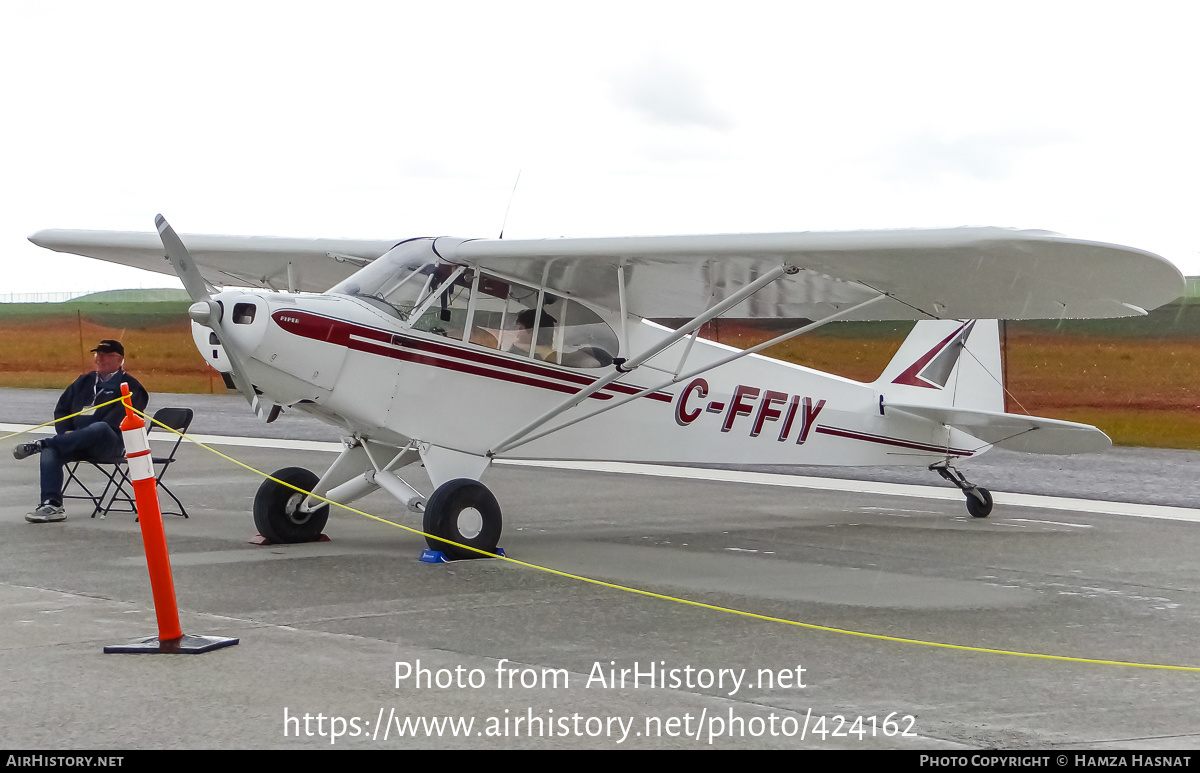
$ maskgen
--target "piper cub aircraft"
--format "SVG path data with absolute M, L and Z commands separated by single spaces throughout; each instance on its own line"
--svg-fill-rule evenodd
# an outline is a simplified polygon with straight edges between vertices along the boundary
M 1055 455 L 1105 450 L 1110 438 L 1091 425 L 1005 413 L 997 320 L 1139 316 L 1182 295 L 1183 277 L 1170 262 L 1144 251 L 1039 232 L 991 228 L 532 240 L 416 238 L 399 241 L 319 240 L 229 236 L 178 236 L 160 215 L 156 233 L 46 230 L 29 237 L 39 246 L 179 276 L 194 302 L 189 310 L 196 346 L 268 423 L 284 411 L 299 409 L 339 428 L 345 449 L 322 475 L 291 466 L 273 476 L 336 502 L 348 503 L 382 488 L 422 518 L 426 533 L 494 553 L 503 527 L 498 500 L 479 480 L 493 459 L 824 465 L 924 465 L 961 488 L 970 515 L 985 518 L 993 507 L 989 491 L 966 480 L 953 464 L 997 448 Z M 879 379 L 861 383 L 757 355 L 757 351 L 835 320 L 918 320 Z M 315 540 L 326 524 L 329 505 L 268 479 L 255 495 L 254 521 L 263 536 L 276 543 Z M 703 323 L 721 317 L 790 320 L 789 332 L 745 351 L 698 338 Z M 420 460 L 435 487 L 427 498 L 396 474 Z M 430 547 L 461 559 L 477 554 L 430 538 Z M 674 331 L 649 321 L 664 318 L 687 319 Z

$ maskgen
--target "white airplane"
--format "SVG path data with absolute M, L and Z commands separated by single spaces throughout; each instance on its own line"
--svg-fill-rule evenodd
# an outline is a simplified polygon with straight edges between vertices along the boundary
M 322 476 L 294 466 L 274 472 L 276 478 L 344 504 L 382 488 L 423 518 L 424 532 L 494 553 L 503 527 L 500 506 L 480 479 L 493 459 L 604 460 L 673 463 L 926 466 L 962 489 L 970 515 L 986 518 L 993 506 L 990 492 L 967 481 L 953 464 L 995 448 L 1059 455 L 1098 451 L 1111 445 L 1108 436 L 1090 425 L 1005 413 L 997 319 L 1052 319 L 1135 316 L 1182 296 L 1184 280 L 1172 263 L 1145 251 L 1036 232 L 992 228 L 533 240 L 474 240 L 446 237 L 383 241 L 177 235 L 160 215 L 157 233 L 46 230 L 29 238 L 47 248 L 180 276 L 194 302 L 189 311 L 198 350 L 270 422 L 283 410 L 302 410 L 340 428 L 345 449 Z M 835 320 L 919 320 L 881 377 L 862 383 L 764 357 L 755 352 Z M 254 499 L 254 523 L 274 543 L 314 540 L 326 525 L 329 505 L 267 480 Z M 719 317 L 802 320 L 789 332 L 744 352 L 698 338 L 702 324 Z M 395 473 L 420 460 L 435 487 L 428 499 Z M 430 547 L 462 559 L 478 554 L 430 538 Z M 648 321 L 653 318 L 687 319 L 674 331 Z

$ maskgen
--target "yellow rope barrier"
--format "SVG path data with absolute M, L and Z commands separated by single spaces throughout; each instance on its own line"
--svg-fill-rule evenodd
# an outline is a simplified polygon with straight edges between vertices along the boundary
M 89 411 L 84 410 L 34 426 L 24 430 L 20 430 L 0 437 L 0 442 L 4 441 L 28 432 L 32 432 L 84 414 Z M 89 406 L 92 410 L 118 402 L 123 398 L 118 397 L 94 406 Z
M 394 522 L 328 499 L 278 479 L 159 422 L 144 412 L 133 410 L 155 424 L 222 458 L 255 474 L 318 500 L 356 514 L 415 534 L 526 568 L 585 583 L 633 594 L 748 618 L 818 631 L 882 641 L 969 652 L 1065 662 L 1200 673 L 1200 666 L 1188 666 L 1132 662 L 1046 654 L 944 643 L 850 630 L 765 615 L 696 601 L 603 581 L 499 555 L 433 535 L 429 535 L 418 529 Z M 34 427 L 30 431 L 64 420 L 70 416 Z M 19 432 L 5 436 L 2 440 L 16 436 Z

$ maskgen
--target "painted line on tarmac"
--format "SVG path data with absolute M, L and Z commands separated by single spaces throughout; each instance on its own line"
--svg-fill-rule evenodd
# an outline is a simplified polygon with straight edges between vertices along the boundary
M 1189 666 L 1104 660 L 980 647 L 897 637 L 867 632 L 836 628 L 782 618 L 777 618 L 734 608 L 724 607 L 604 581 L 518 560 L 498 552 L 495 558 L 503 562 L 581 582 L 638 595 L 735 615 L 814 630 L 878 640 L 963 651 L 1070 662 L 1155 669 L 1200 672 L 1200 666 Z M 424 537 L 428 540 L 438 540 L 468 551 L 487 556 L 487 551 L 432 535 L 331 500 L 271 476 L 210 446 L 202 447 L 236 465 L 285 487 L 371 519 Z M 145 418 L 181 437 L 187 437 L 160 424 L 142 411 L 131 409 Z
M 963 494 L 956 489 L 921 485 L 787 475 L 783 474 L 687 467 L 644 463 L 497 459 L 495 464 L 648 476 L 681 479 L 777 486 L 793 488 L 962 502 Z M 1001 505 L 1182 521 L 1200 523 L 1200 509 L 992 491 L 994 502 Z M 339 442 L 192 434 L 188 437 L 207 444 L 293 450 L 340 452 L 344 446 Z M 29 431 L 34 425 L 0 424 L 0 432 Z M 174 442 L 175 436 L 165 433 L 149 433 L 150 440 Z M 37 433 L 50 434 L 51 428 L 43 428 Z
M 317 441 L 286 439 L 207 435 L 188 433 L 189 438 L 211 445 L 220 445 L 314 451 L 339 452 L 344 448 L 340 442 Z M 55 433 L 52 427 L 44 427 L 40 429 L 32 429 L 37 425 L 0 423 L 0 433 L 19 432 L 28 432 L 32 430 L 32 434 L 50 435 Z M 174 443 L 177 439 L 175 435 L 167 432 L 149 432 L 148 440 Z
M 854 493 L 886 495 L 961 502 L 964 494 L 955 489 L 919 485 L 796 476 L 782 474 L 686 467 L 639 463 L 507 460 L 496 460 L 501 464 L 575 470 L 645 475 L 670 478 L 728 482 Z M 1200 523 L 1200 509 L 1024 494 L 992 492 L 996 504 L 1195 522 Z

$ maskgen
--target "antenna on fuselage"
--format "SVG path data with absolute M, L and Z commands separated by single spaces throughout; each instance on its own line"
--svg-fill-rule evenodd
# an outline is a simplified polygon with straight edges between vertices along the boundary
M 498 238 L 502 239 L 507 220 L 513 199 L 515 198 L 515 194 L 522 170 L 519 170 L 514 184 L 502 223 L 502 227 Z

